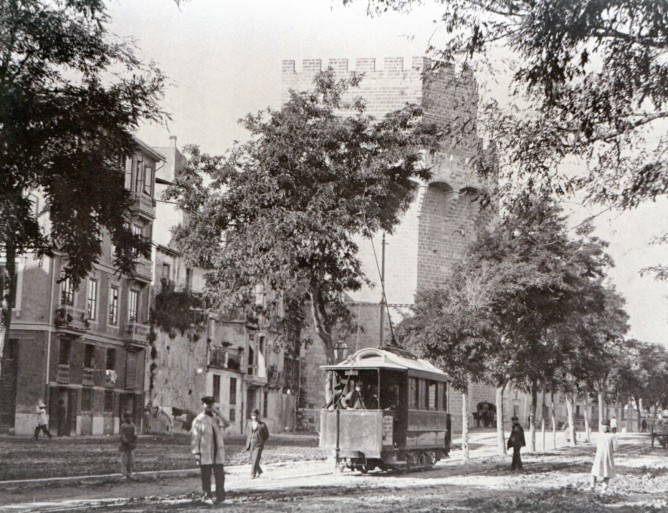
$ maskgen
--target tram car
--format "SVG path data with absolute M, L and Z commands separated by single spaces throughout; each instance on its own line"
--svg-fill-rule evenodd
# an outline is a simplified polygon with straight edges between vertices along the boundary
M 399 348 L 385 346 L 381 348 L 363 348 L 340 363 L 321 367 L 327 374 L 327 402 L 321 411 L 320 428 L 320 448 L 333 451 L 338 469 L 347 468 L 365 473 L 374 469 L 407 471 L 431 468 L 436 462 L 448 455 L 451 441 L 451 418 L 447 411 L 448 375 L 431 364 Z

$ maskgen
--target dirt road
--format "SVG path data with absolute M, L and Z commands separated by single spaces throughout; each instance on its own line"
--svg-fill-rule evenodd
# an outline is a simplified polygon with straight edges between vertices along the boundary
M 248 465 L 227 467 L 227 483 L 228 497 L 221 509 L 244 513 L 265 511 L 334 513 L 363 511 L 367 513 L 408 511 L 412 513 L 473 511 L 482 513 L 501 511 L 552 513 L 570 512 L 579 513 L 602 511 L 625 513 L 668 511 L 668 451 L 659 448 L 649 449 L 649 439 L 636 435 L 627 435 L 621 439 L 617 460 L 618 475 L 607 492 L 589 490 L 588 477 L 594 450 L 592 443 L 541 454 L 524 455 L 525 469 L 521 474 L 508 471 L 509 457 L 494 456 L 493 437 L 481 438 L 470 462 L 463 463 L 455 452 L 450 460 L 439 462 L 432 471 L 406 474 L 370 473 L 366 475 L 348 472 L 333 475 L 331 462 L 284 463 L 268 465 L 261 479 L 250 480 Z M 17 484 L 3 487 L 0 493 L 0 511 L 15 512 L 95 511 L 110 512 L 201 512 L 213 509 L 199 502 L 199 482 L 197 477 L 163 477 L 157 478 L 142 477 L 140 482 L 122 484 L 116 479 L 104 479 L 96 482 L 44 484 Z

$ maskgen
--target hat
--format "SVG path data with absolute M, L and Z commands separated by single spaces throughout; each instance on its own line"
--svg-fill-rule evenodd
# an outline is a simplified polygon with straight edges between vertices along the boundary
M 518 419 L 518 417 L 516 416 L 512 416 L 511 419 L 511 421 L 517 421 Z
M 213 405 L 215 402 L 215 398 L 212 396 L 205 396 L 201 398 L 202 403 L 209 405 Z
M 258 409 L 256 408 L 251 411 L 251 416 L 255 415 L 255 416 L 259 417 L 260 415 L 260 413 Z

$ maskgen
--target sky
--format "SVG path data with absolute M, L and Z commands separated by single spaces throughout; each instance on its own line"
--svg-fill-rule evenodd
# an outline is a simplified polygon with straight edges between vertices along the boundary
M 389 13 L 373 18 L 366 16 L 366 0 L 361 0 L 352 6 L 343 7 L 340 0 L 190 0 L 177 7 L 173 0 L 110 0 L 111 31 L 121 38 L 133 38 L 143 60 L 156 62 L 171 80 L 162 107 L 172 115 L 166 126 L 148 125 L 141 128 L 139 138 L 153 146 L 168 146 L 170 136 L 177 136 L 178 146 L 197 143 L 206 153 L 221 154 L 237 140 L 243 140 L 247 135 L 236 121 L 248 113 L 280 106 L 281 60 L 319 58 L 325 63 L 329 58 L 348 58 L 351 63 L 357 58 L 375 57 L 379 63 L 386 57 L 403 57 L 406 64 L 414 56 L 423 55 L 429 42 L 434 40 L 435 21 L 440 11 L 437 5 L 429 4 L 415 9 L 409 14 Z M 588 216 L 595 215 L 596 234 L 610 242 L 609 251 L 617 265 L 610 272 L 611 280 L 626 298 L 631 328 L 629 335 L 644 341 L 668 344 L 668 282 L 656 282 L 651 276 L 640 277 L 639 270 L 646 266 L 668 261 L 668 246 L 649 246 L 648 241 L 665 230 L 668 217 L 668 199 L 624 213 L 605 211 L 605 207 L 566 203 L 564 208 L 571 213 L 569 224 L 573 227 Z M 388 267 L 386 284 L 388 303 L 404 303 L 412 301 L 402 283 L 405 266 L 400 264 Z M 378 281 L 373 254 L 365 247 L 365 265 L 374 281 Z M 357 300 L 379 301 L 378 287 L 358 293 Z M 394 238 L 387 247 L 388 253 L 402 251 Z M 374 248 L 380 252 L 377 240 Z

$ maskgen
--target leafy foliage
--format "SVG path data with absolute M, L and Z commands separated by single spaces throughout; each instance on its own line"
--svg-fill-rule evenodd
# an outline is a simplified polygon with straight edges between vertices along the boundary
M 172 288 L 164 287 L 156 296 L 154 309 L 152 313 L 152 319 L 157 327 L 170 334 L 174 334 L 177 330 L 183 335 L 191 328 L 201 325 L 195 313 L 195 309 L 201 309 L 204 305 L 203 299 L 187 291 L 176 291 Z
M 108 19 L 103 0 L 89 0 L 52 2 L 37 0 L 0 2 L 0 112 L 0 239 L 0 244 L 17 252 L 34 249 L 40 254 L 50 254 L 56 250 L 68 256 L 65 273 L 76 282 L 87 274 L 99 256 L 103 230 L 108 230 L 117 249 L 116 264 L 121 272 L 132 272 L 137 252 L 148 256 L 150 249 L 148 243 L 133 235 L 124 222 L 131 198 L 124 188 L 123 155 L 130 155 L 136 149 L 132 134 L 143 120 L 159 120 L 164 118 L 158 104 L 163 92 L 164 76 L 155 66 L 144 66 L 137 58 L 132 47 L 114 40 L 107 30 Z M 41 230 L 25 191 L 40 190 L 45 196 L 50 225 L 48 233 Z M 128 72 L 130 78 L 122 78 L 123 69 Z
M 211 157 L 192 147 L 186 149 L 190 163 L 179 178 L 171 193 L 189 215 L 189 225 L 176 231 L 176 239 L 184 253 L 191 256 L 195 264 L 210 269 L 206 277 L 208 295 L 214 306 L 224 309 L 252 306 L 255 287 L 262 285 L 310 306 L 313 322 L 331 361 L 335 342 L 332 338 L 336 324 L 349 318 L 343 294 L 360 288 L 365 281 L 353 236 L 370 236 L 379 230 L 391 231 L 409 205 L 417 188 L 416 179 L 428 177 L 428 171 L 421 167 L 420 150 L 436 148 L 438 135 L 434 127 L 422 122 L 420 108 L 410 105 L 377 121 L 365 114 L 363 100 L 350 97 L 349 89 L 360 79 L 337 80 L 332 69 L 317 75 L 312 92 L 292 92 L 289 101 L 280 109 L 247 116 L 242 122 L 252 135 L 249 142 L 237 145 L 225 156 Z

